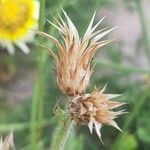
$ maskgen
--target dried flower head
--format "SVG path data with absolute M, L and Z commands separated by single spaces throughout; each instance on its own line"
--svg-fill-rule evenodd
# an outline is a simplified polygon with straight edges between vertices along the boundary
M 104 40 L 100 41 L 102 37 L 103 37 L 107 34 L 115 28 L 113 28 L 108 30 L 104 29 L 99 30 L 95 31 L 104 18 L 101 19 L 97 24 L 93 26 L 94 19 L 96 14 L 95 12 L 86 31 L 82 39 L 81 37 L 80 39 L 78 31 L 67 14 L 63 11 L 65 17 L 64 21 L 60 16 L 60 22 L 57 20 L 58 25 L 56 25 L 47 20 L 48 22 L 57 28 L 61 35 L 62 39 L 62 43 L 52 36 L 48 34 L 43 32 L 37 31 L 37 33 L 49 39 L 54 43 L 57 48 L 59 55 L 60 56 L 56 56 L 56 54 L 49 48 L 42 46 L 47 49 L 55 60 L 56 66 L 57 83 L 61 91 L 65 94 L 71 96 L 82 94 L 86 89 L 89 83 L 90 76 L 92 72 L 91 68 L 90 67 L 90 63 L 97 49 L 109 43 L 111 41 L 109 40 Z
M 7 135 L 4 140 L 4 142 L 1 137 L 0 141 L 0 150 L 9 150 L 10 148 L 15 149 L 14 147 L 13 138 L 13 133 L 12 133 L 8 135 Z
M 89 128 L 91 133 L 92 133 L 93 129 L 94 128 L 96 132 L 100 139 L 101 139 L 101 135 L 100 130 L 103 124 L 104 125 L 109 125 L 113 126 L 119 130 L 121 130 L 118 126 L 116 122 L 113 120 L 116 118 L 120 115 L 126 112 L 123 111 L 125 110 L 117 111 L 113 111 L 113 109 L 123 105 L 126 104 L 121 102 L 109 100 L 116 97 L 120 95 L 114 94 L 103 94 L 104 91 L 106 86 L 100 91 L 99 92 L 96 88 L 91 94 L 86 94 L 82 96 L 77 96 L 71 101 L 70 102 L 69 111 L 74 121 L 79 124 L 87 124 Z

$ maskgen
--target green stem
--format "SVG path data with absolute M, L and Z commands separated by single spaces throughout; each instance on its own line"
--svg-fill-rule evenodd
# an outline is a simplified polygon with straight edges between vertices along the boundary
M 64 150 L 64 147 L 66 143 L 70 133 L 71 133 L 72 127 L 73 127 L 73 123 L 70 118 L 70 116 L 65 114 L 65 115 L 62 116 L 59 120 L 59 122 L 55 132 L 54 133 L 52 144 L 51 148 L 49 149 L 52 150 Z
M 44 77 L 43 73 L 45 69 L 45 66 L 47 55 L 44 51 L 43 53 L 39 48 L 38 55 L 38 59 L 37 74 L 37 78 L 36 82 L 35 89 L 32 102 L 31 123 L 31 141 L 32 149 L 38 149 L 37 144 L 38 140 L 39 141 L 41 133 L 41 127 L 39 124 L 39 128 L 36 126 L 35 126 L 34 122 L 37 121 L 41 124 L 41 123 L 43 119 L 43 96 L 44 98 L 43 94 L 44 82 Z M 45 0 L 40 0 L 40 4 L 39 19 L 39 23 L 38 21 L 39 26 L 38 29 L 42 31 L 43 31 L 44 21 L 45 4 Z
M 141 24 L 142 29 L 143 39 L 144 44 L 146 53 L 148 57 L 148 61 L 150 62 L 150 48 L 148 36 L 148 30 L 146 29 L 148 29 L 146 24 L 145 17 L 143 10 L 141 1 L 143 0 L 135 0 L 136 6 L 137 4 L 137 9 L 139 16 L 139 17 Z

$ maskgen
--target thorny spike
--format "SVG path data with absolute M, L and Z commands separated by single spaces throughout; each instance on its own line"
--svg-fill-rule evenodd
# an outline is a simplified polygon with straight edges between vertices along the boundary
M 114 121 L 113 120 L 110 124 L 117 129 L 122 132 L 124 131 L 121 129 L 120 128 L 116 122 Z
M 37 29 L 31 29 L 33 30 L 38 34 L 44 37 L 51 39 L 56 46 L 59 50 L 63 51 L 63 48 L 58 40 L 52 36 L 44 32 L 36 30 Z
M 88 125 L 91 135 L 93 131 L 93 125 L 95 124 L 91 121 L 91 123 L 90 121 Z
M 120 96 L 123 94 L 105 94 L 105 95 L 108 99 L 112 99 Z
M 37 43 L 35 44 L 43 48 L 49 52 L 52 57 L 53 57 L 56 62 L 58 62 L 59 61 L 57 57 L 50 48 L 48 48 L 45 46 L 41 44 Z
M 64 10 L 62 9 L 63 12 L 67 20 L 69 28 L 70 28 L 73 33 L 73 34 L 75 37 L 78 43 L 80 40 L 79 39 L 79 35 L 77 30 L 73 23 Z
M 100 130 L 102 126 L 102 125 L 96 122 L 94 123 L 96 132 L 103 145 L 104 145 L 103 141 L 102 140 Z
M 87 36 L 90 32 L 91 31 L 94 20 L 96 13 L 95 11 L 93 15 L 93 16 L 87 29 L 83 37 L 83 41 L 85 41 L 86 38 L 87 40 Z
M 107 82 L 104 87 L 100 90 L 100 93 L 104 93 L 105 90 L 107 86 Z
M 52 36 L 44 32 L 38 31 L 34 29 L 32 30 L 36 31 L 36 33 L 44 37 L 51 39 L 53 43 L 54 43 L 57 48 L 58 49 L 60 58 L 62 58 L 64 55 L 64 50 L 61 44 L 60 45 L 60 41 L 59 43 L 58 40 Z
M 114 30 L 116 27 L 114 27 L 110 29 L 105 31 L 102 33 L 96 36 L 92 39 L 92 42 L 95 42 L 99 40 L 110 32 Z
M 46 18 L 45 19 L 46 21 L 52 25 L 61 32 L 64 33 L 62 29 L 56 25 L 54 24 Z

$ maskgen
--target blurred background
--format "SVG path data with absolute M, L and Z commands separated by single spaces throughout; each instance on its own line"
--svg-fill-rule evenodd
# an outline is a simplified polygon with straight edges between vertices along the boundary
M 101 88 L 107 83 L 108 84 L 106 92 L 111 93 L 119 93 L 124 94 L 117 100 L 129 103 L 124 107 L 129 113 L 117 119 L 117 123 L 124 132 L 123 134 L 111 127 L 106 126 L 102 128 L 102 138 L 104 142 L 103 146 L 95 133 L 91 136 L 88 127 L 82 126 L 76 127 L 67 144 L 65 150 L 98 150 L 102 149 L 107 150 L 150 150 L 150 104 L 150 46 L 150 0 L 63 0 L 59 1 L 47 0 L 46 3 L 45 17 L 54 22 L 53 16 L 58 16 L 61 12 L 61 7 L 64 8 L 78 29 L 81 36 L 82 36 L 86 29 L 95 10 L 97 10 L 97 13 L 95 23 L 99 21 L 102 17 L 106 16 L 106 18 L 100 26 L 100 28 L 118 26 L 108 37 L 116 40 L 98 51 L 93 61 L 95 68 L 91 78 L 91 82 L 88 91 L 90 92 L 95 85 Z M 60 103 L 64 104 L 64 97 L 59 91 L 55 82 L 55 73 L 52 67 L 54 63 L 51 57 L 45 52 L 43 57 L 36 44 L 40 37 L 34 36 L 31 42 L 27 42 L 30 52 L 29 54 L 25 54 L 16 46 L 14 46 L 15 52 L 12 56 L 8 50 L 8 47 L 4 47 L 0 41 L 0 136 L 4 136 L 8 133 L 13 130 L 14 134 L 14 142 L 18 150 L 31 150 L 30 146 L 34 143 L 33 138 L 36 138 L 37 144 L 39 149 L 48 149 L 51 143 L 54 130 L 58 122 L 54 116 L 53 109 L 57 101 L 60 100 Z M 55 29 L 47 22 L 45 22 L 44 31 L 49 33 L 54 36 L 59 38 L 59 35 Z M 42 38 L 41 40 L 47 45 L 53 47 L 52 42 Z M 0 27 L 0 40 L 3 40 L 1 36 L 1 24 Z M 39 83 L 42 87 L 38 87 Z M 41 101 L 40 97 L 44 97 Z

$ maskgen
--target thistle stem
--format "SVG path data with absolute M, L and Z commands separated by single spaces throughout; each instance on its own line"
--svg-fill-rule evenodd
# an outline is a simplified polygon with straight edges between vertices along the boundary
M 73 127 L 73 122 L 71 120 L 69 115 L 64 115 L 60 118 L 57 128 L 55 130 L 53 138 L 52 143 L 50 150 L 64 150 L 65 145 L 70 134 Z

